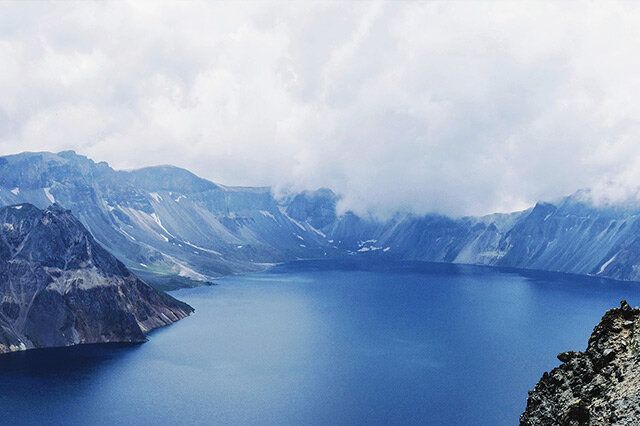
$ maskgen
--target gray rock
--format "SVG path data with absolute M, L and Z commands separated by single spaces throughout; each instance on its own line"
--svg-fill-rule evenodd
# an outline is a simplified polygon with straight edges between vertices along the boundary
M 80 222 L 61 206 L 54 205 L 43 211 L 28 203 L 0 208 L 0 353 L 36 348 L 91 343 L 116 342 L 145 342 L 145 332 L 169 324 L 189 315 L 194 309 L 154 289 L 134 275 L 119 261 L 98 244 Z
M 572 351 L 566 351 L 568 352 L 563 352 L 557 355 L 557 358 L 562 362 L 569 362 L 576 354 L 576 352 Z
M 607 425 L 611 424 L 630 425 L 638 424 L 640 417 L 640 361 L 638 344 L 639 331 L 624 325 L 630 321 L 635 321 L 640 315 L 640 309 L 631 307 L 623 300 L 620 308 L 609 310 L 595 328 L 589 340 L 587 348 L 584 352 L 564 352 L 557 356 L 563 363 L 549 374 L 545 372 L 533 391 L 529 391 L 526 410 L 520 417 L 520 425 Z

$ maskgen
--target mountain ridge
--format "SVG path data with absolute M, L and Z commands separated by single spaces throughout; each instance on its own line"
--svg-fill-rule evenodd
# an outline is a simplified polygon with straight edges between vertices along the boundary
M 553 202 L 540 202 L 528 209 L 518 212 L 456 218 L 433 214 L 421 215 L 398 213 L 386 221 L 359 216 L 351 212 L 337 213 L 338 196 L 331 190 L 304 191 L 278 200 L 268 187 L 234 187 L 211 182 L 181 168 L 165 165 L 125 171 L 114 170 L 106 162 L 96 162 L 71 150 L 58 153 L 25 153 L 0 157 L 0 205 L 29 202 L 42 208 L 55 201 L 72 210 L 100 244 L 123 260 L 128 268 L 162 288 L 197 285 L 225 275 L 263 270 L 271 264 L 300 259 L 358 256 L 383 256 L 396 259 L 502 266 L 592 275 L 623 280 L 640 280 L 640 203 L 625 203 L 597 206 L 588 202 L 589 191 L 581 191 Z

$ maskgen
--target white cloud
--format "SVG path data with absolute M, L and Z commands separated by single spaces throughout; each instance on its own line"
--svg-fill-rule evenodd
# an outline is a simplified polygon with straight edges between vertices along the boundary
M 551 199 L 582 187 L 609 188 L 636 185 L 640 177 L 640 77 L 640 11 L 634 3 L 415 2 L 371 3 L 213 3 L 103 2 L 99 3 L 3 4 L 0 30 L 0 152 L 73 149 L 122 169 L 169 162 L 189 169 L 205 177 L 226 184 L 272 185 L 281 190 L 330 186 L 345 197 L 341 207 L 384 214 L 397 209 L 454 214 L 474 214 L 522 208 L 539 199 Z

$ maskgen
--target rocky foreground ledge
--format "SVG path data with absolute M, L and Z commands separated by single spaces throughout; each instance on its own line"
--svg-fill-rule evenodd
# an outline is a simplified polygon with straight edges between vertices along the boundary
M 529 391 L 529 396 L 526 409 L 520 418 L 520 425 L 640 425 L 640 309 L 631 307 L 623 300 L 620 307 L 607 311 L 600 322 L 595 328 L 589 340 L 587 349 L 583 352 L 562 352 L 557 357 L 563 363 L 549 373 L 545 372 L 533 391 Z

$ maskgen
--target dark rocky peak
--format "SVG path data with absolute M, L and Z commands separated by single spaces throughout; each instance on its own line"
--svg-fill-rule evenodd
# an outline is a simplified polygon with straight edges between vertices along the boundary
M 58 268 L 63 270 L 96 267 L 111 275 L 125 276 L 129 274 L 125 267 L 97 243 L 83 225 L 69 211 L 56 203 L 43 211 L 30 204 L 17 205 L 0 209 L 0 217 L 3 221 L 3 225 L 0 231 L 0 240 L 4 243 L 3 258 L 19 259 L 31 262 L 35 262 L 43 266 Z
M 81 223 L 67 209 L 55 204 L 42 211 L 27 203 L 0 209 L 0 216 L 4 221 L 0 231 L 0 353 L 43 347 L 110 342 L 142 342 L 146 340 L 145 332 L 171 323 L 183 318 L 193 311 L 191 307 L 157 291 L 128 271 L 124 265 L 98 244 Z

